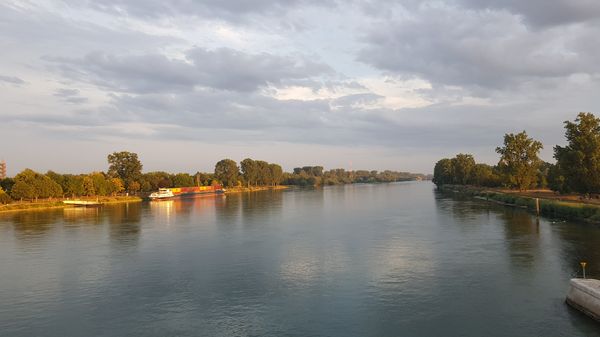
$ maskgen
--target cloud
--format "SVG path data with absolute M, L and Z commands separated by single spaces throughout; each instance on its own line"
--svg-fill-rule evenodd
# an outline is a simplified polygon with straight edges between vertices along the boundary
M 90 1 L 75 1 L 70 0 L 66 1 L 72 6 L 83 6 L 92 8 L 115 15 L 126 15 L 148 19 L 154 19 L 162 17 L 195 16 L 212 19 L 219 19 L 232 22 L 244 22 L 251 16 L 280 16 L 292 9 L 310 6 L 331 6 L 337 3 L 332 0 L 220 0 L 186 1 L 136 0 L 112 0 Z
M 536 26 L 541 26 L 545 27 L 594 20 L 600 18 L 600 3 L 595 0 L 529 0 L 525 1 L 517 0 L 458 0 L 458 2 L 468 8 L 479 9 L 506 10 L 514 14 L 522 16 L 530 23 Z
M 251 54 L 227 48 L 211 49 L 195 48 L 187 51 L 185 59 L 175 59 L 159 54 L 123 55 L 111 55 L 101 52 L 90 53 L 81 58 L 55 57 L 45 58 L 65 76 L 71 79 L 94 84 L 110 91 L 137 93 L 176 92 L 191 90 L 198 86 L 209 88 L 242 92 L 250 92 L 271 85 L 280 85 L 286 81 L 310 78 L 333 72 L 328 66 L 303 58 L 284 57 L 267 53 Z
M 64 102 L 72 104 L 81 104 L 86 103 L 90 100 L 89 99 L 80 95 L 80 91 L 77 89 L 73 89 L 61 88 L 56 90 L 53 96 L 61 98 Z
M 506 89 L 521 82 L 539 79 L 567 77 L 578 73 L 595 74 L 600 73 L 600 63 L 596 62 L 600 55 L 600 37 L 597 33 L 598 27 L 593 25 L 576 25 L 555 27 L 533 32 L 524 24 L 518 15 L 502 10 L 475 10 L 443 5 L 439 6 L 423 6 L 415 10 L 409 18 L 390 18 L 370 27 L 363 40 L 364 46 L 357 59 L 383 71 L 402 76 L 423 78 L 436 85 L 443 85 L 490 89 Z
M 0 75 L 0 82 L 2 82 L 18 86 L 26 84 L 26 82 L 20 78 L 13 76 L 8 76 Z

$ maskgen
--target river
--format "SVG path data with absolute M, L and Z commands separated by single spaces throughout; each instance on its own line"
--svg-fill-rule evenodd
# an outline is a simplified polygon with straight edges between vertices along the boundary
M 98 209 L 77 208 L 0 214 L 0 336 L 427 336 L 600 336 L 600 325 L 566 306 L 564 301 L 569 279 L 580 272 L 579 261 L 588 261 L 588 275 L 600 277 L 600 226 L 540 219 L 520 210 L 437 193 L 430 181 L 387 184 L 342 186 L 248 193 L 157 202 L 108 205 Z

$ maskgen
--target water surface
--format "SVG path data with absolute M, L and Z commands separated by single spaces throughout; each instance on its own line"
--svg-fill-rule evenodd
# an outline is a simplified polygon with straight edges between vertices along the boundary
M 600 277 L 600 227 L 583 224 L 537 219 L 524 211 L 438 194 L 430 182 L 343 186 L 301 190 L 273 191 L 157 202 L 112 205 L 97 209 L 68 209 L 0 214 L 0 331 L 2 336 L 420 336 L 600 336 L 600 325 L 563 304 L 569 279 L 579 272 L 578 261 L 587 260 L 590 275 Z

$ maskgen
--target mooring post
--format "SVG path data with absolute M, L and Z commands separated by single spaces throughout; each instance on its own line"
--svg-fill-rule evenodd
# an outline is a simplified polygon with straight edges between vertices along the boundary
M 580 264 L 582 267 L 583 272 L 583 276 L 584 280 L 586 278 L 585 269 L 587 263 L 585 262 L 580 262 Z
M 540 214 L 540 207 L 539 198 L 535 198 L 536 206 L 536 215 L 539 216 Z

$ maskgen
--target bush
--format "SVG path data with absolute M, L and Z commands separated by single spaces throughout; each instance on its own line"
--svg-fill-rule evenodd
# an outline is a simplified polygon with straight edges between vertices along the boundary
M 7 204 L 12 202 L 12 198 L 0 187 L 0 204 Z

